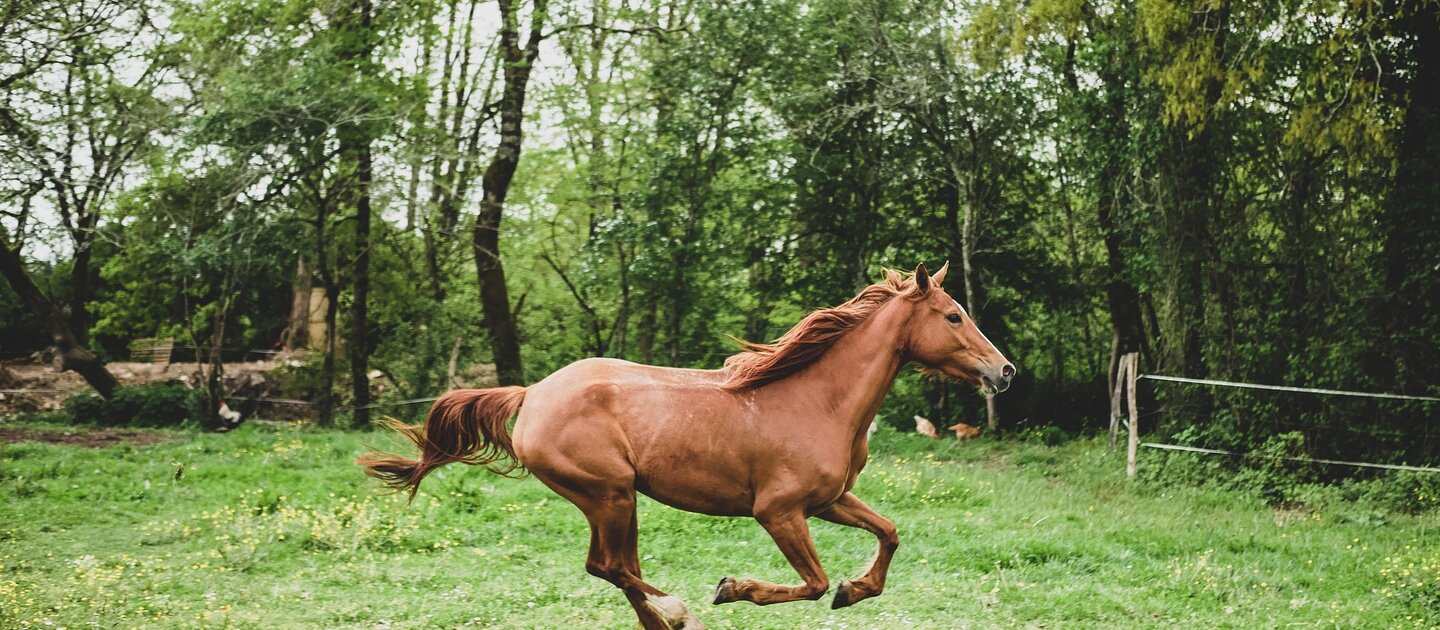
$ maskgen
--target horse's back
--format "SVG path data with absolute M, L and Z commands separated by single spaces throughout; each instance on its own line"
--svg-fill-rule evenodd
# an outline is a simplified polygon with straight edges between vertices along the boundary
M 702 400 L 719 393 L 722 375 L 714 371 L 656 367 L 611 358 L 588 358 L 569 364 L 529 388 L 516 423 L 515 440 L 520 441 L 562 439 L 568 433 L 581 433 L 588 439 L 604 437 L 622 441 L 633 436 L 637 425 L 650 425 L 696 404 L 714 403 Z
M 573 404 L 604 396 L 613 392 L 621 392 L 633 395 L 644 395 L 647 391 L 714 390 L 721 386 L 724 376 L 720 371 L 651 366 L 613 358 L 587 358 L 569 364 L 530 387 L 530 396 L 564 401 Z

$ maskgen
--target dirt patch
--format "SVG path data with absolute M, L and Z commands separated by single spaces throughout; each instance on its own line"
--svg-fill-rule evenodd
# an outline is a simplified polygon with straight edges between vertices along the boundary
M 3 365 L 0 365 L 0 389 L 9 389 L 22 387 L 24 383 Z
M 55 431 L 0 427 L 0 443 L 14 443 L 26 441 L 35 441 L 87 448 L 104 448 L 121 444 L 149 445 L 172 441 L 176 438 L 164 432 L 127 429 L 106 429 L 90 431 Z
M 65 400 L 76 393 L 91 391 L 84 380 L 75 372 L 57 372 L 52 366 L 22 361 L 14 361 L 0 366 L 0 413 L 53 411 L 61 409 Z M 201 382 L 198 365 L 194 363 L 174 363 L 167 365 L 138 362 L 113 362 L 105 365 L 123 386 L 173 382 L 192 387 Z M 267 383 L 266 374 L 282 366 L 278 360 L 225 363 L 226 392 L 239 396 L 255 396 L 277 387 Z

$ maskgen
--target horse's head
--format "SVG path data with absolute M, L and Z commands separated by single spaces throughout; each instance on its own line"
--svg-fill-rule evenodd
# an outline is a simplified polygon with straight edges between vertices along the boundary
M 1007 390 L 1016 369 L 981 332 L 963 307 L 945 292 L 941 283 L 948 270 L 948 263 L 932 276 L 922 262 L 915 270 L 916 293 L 912 302 L 906 349 L 909 357 L 926 368 L 975 385 L 992 394 Z

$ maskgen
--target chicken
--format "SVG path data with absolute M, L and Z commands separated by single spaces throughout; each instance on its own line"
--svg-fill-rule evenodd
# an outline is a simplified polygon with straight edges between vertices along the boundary
M 240 412 L 231 410 L 228 406 L 226 402 L 222 399 L 218 412 L 219 417 L 225 421 L 227 428 L 232 428 L 239 425 L 243 415 Z
M 916 432 L 921 435 L 935 439 L 941 438 L 934 424 L 930 420 L 915 414 L 914 419 L 916 423 Z
M 982 431 L 978 428 L 964 423 L 958 423 L 949 427 L 949 430 L 954 432 L 957 439 L 962 440 L 967 440 L 976 438 L 980 436 Z

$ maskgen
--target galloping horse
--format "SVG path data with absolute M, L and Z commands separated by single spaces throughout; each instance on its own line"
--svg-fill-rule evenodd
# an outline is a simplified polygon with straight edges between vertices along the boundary
M 878 552 L 863 577 L 840 583 L 831 607 L 840 608 L 880 594 L 898 541 L 895 526 L 849 493 L 868 458 L 868 428 L 901 367 L 908 362 L 996 393 L 1005 390 L 1016 371 L 941 286 L 948 264 L 932 277 L 922 264 L 908 277 L 887 269 L 885 281 L 870 286 L 842 306 L 814 311 L 772 344 L 748 343 L 719 370 L 672 369 L 596 357 L 572 363 L 532 386 L 452 391 L 435 402 L 423 426 L 392 425 L 420 447 L 420 460 L 376 452 L 359 458 L 367 473 L 412 496 L 427 473 L 452 461 L 485 466 L 503 474 L 522 467 L 583 512 L 592 530 L 586 570 L 622 589 L 646 630 L 705 627 L 682 602 L 642 580 L 637 545 L 636 491 L 675 508 L 711 515 L 755 517 L 804 581 L 800 585 L 781 585 L 753 579 L 723 578 L 716 589 L 715 604 L 744 600 L 762 605 L 822 597 L 830 587 L 809 534 L 807 518 L 814 517 L 871 532 L 879 539 Z M 513 430 L 506 427 L 518 410 Z

